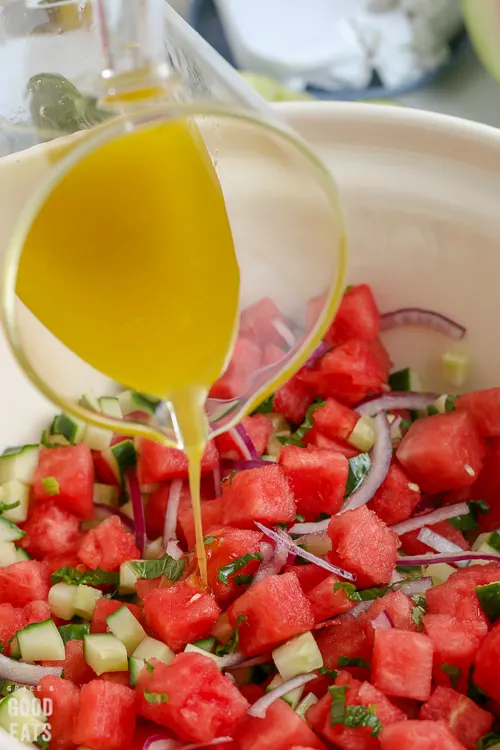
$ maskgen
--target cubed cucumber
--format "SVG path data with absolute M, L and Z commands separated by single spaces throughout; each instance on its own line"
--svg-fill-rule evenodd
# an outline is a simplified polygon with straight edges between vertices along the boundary
M 29 508 L 29 487 L 20 480 L 14 479 L 5 483 L 0 486 L 0 501 L 6 505 L 15 505 L 15 507 L 3 511 L 2 518 L 15 523 L 22 523 L 27 520 Z
M 65 657 L 65 649 L 63 640 L 53 620 L 49 619 L 39 623 L 34 623 L 29 625 L 17 632 L 17 637 L 22 659 L 27 662 L 47 660 L 56 661 L 64 661 Z
M 41 437 L 41 442 L 43 446 L 51 448 L 59 446 L 68 446 L 72 444 L 61 434 L 50 434 L 50 431 L 44 430 Z
M 114 445 L 102 452 L 102 456 L 109 466 L 116 478 L 121 482 L 123 482 L 124 475 L 127 469 L 135 467 L 137 462 L 137 454 L 132 440 L 126 440 Z
M 164 551 L 163 542 L 163 538 L 159 537 L 147 545 L 144 555 L 145 559 L 154 559 L 160 556 Z
M 24 743 L 31 743 L 36 741 L 44 732 L 48 720 L 43 713 L 41 701 L 27 687 L 22 687 L 11 693 L 0 702 L 0 727 L 6 731 L 12 739 L 16 739 Z
M 10 650 L 10 654 L 11 658 L 17 660 L 21 658 L 21 654 L 17 637 L 16 637 L 11 641 Z
M 152 415 L 160 402 L 155 399 L 149 399 L 136 391 L 128 390 L 119 394 L 118 397 L 122 413 L 125 416 L 134 412 L 144 412 Z
M 77 591 L 77 587 L 63 582 L 58 582 L 49 589 L 48 601 L 51 613 L 55 616 L 68 621 L 72 619 L 75 615 L 75 600 Z
M 137 658 L 133 656 L 129 658 L 129 682 L 132 687 L 135 687 L 137 683 L 140 674 L 145 665 L 145 660 Z
M 472 546 L 472 551 L 492 555 L 498 555 L 500 560 L 500 535 L 496 531 L 479 534 Z M 480 560 L 474 560 L 474 564 L 486 565 L 490 562 L 487 560 Z
M 446 582 L 451 574 L 456 572 L 456 568 L 454 568 L 450 565 L 445 563 L 435 563 L 437 564 L 432 564 L 426 567 L 424 571 L 424 576 L 432 578 L 433 585 L 436 586 Z
M 296 709 L 299 703 L 302 696 L 304 689 L 303 685 L 282 696 L 282 700 L 283 700 L 290 705 L 292 709 Z M 266 692 L 269 692 L 274 689 L 282 685 L 284 681 L 281 675 L 276 675 L 266 688 Z
M 468 379 L 470 374 L 471 364 L 471 359 L 469 355 L 457 351 L 447 350 L 442 356 L 442 360 L 443 376 L 445 381 L 456 388 L 462 388 Z
M 118 638 L 111 634 L 91 634 L 84 636 L 84 657 L 87 663 L 99 677 L 102 673 L 113 672 L 128 671 L 128 659 L 126 647 Z
M 358 420 L 353 430 L 347 439 L 348 443 L 362 452 L 369 452 L 373 447 L 376 435 L 372 418 L 368 416 L 361 416 Z
M 123 415 L 118 398 L 114 397 L 102 397 L 98 399 L 101 412 L 107 416 L 117 419 L 122 419 Z
M 96 394 L 92 391 L 89 391 L 81 397 L 80 402 L 82 406 L 92 411 L 97 412 L 101 411 L 98 398 Z
M 109 631 L 118 638 L 125 646 L 130 657 L 133 654 L 141 643 L 147 636 L 146 632 L 135 617 L 126 606 L 122 606 L 106 618 Z
M 0 516 L 0 542 L 12 542 L 17 541 L 25 536 L 25 532 L 21 530 L 18 526 L 13 523 L 5 518 L 4 516 Z
M 48 436 L 62 436 L 71 444 L 76 444 L 81 442 L 84 438 L 87 427 L 85 423 L 63 412 L 55 417 L 49 429 Z
M 27 484 L 32 484 L 35 471 L 38 464 L 39 445 L 25 445 L 25 446 L 10 448 L 4 451 L 0 458 L 0 485 L 14 480 Z
M 26 560 L 32 559 L 28 552 L 22 548 L 18 547 L 17 549 L 16 547 L 16 561 L 18 562 Z
M 90 449 L 102 452 L 110 447 L 113 435 L 112 431 L 93 425 L 88 424 L 86 432 L 83 441 Z
M 134 520 L 134 513 L 133 506 L 131 502 L 132 501 L 129 501 L 120 506 L 120 512 L 132 520 Z
M 290 679 L 300 674 L 311 672 L 323 666 L 323 659 L 321 653 L 311 632 L 309 631 L 287 642 L 273 651 L 272 656 L 275 664 L 280 674 L 285 681 Z
M 185 648 L 185 652 L 189 652 L 196 653 L 211 659 L 214 661 L 219 669 L 222 669 L 222 657 L 218 656 L 203 649 L 193 644 L 187 644 Z
M 17 550 L 13 542 L 0 542 L 0 567 L 6 567 L 11 564 L 15 563 L 19 561 L 17 555 Z
M 483 610 L 492 623 L 496 621 L 500 616 L 500 582 L 493 582 L 488 584 L 479 586 L 476 587 L 476 595 Z
M 421 391 L 421 384 L 418 376 L 412 368 L 406 368 L 390 374 L 388 382 L 393 391 Z
M 305 717 L 307 710 L 318 702 L 318 698 L 312 693 L 308 693 L 300 702 L 295 710 L 298 716 L 305 721 Z
M 78 585 L 74 601 L 74 610 L 76 615 L 86 620 L 91 620 L 93 616 L 97 600 L 103 596 L 102 591 L 99 590 L 90 586 L 80 584 Z
M 448 398 L 448 394 L 443 394 L 434 401 L 432 405 L 436 411 L 438 413 L 442 414 L 446 413 L 446 402 Z
M 213 637 L 209 637 L 204 639 L 193 642 L 193 645 L 205 651 L 213 653 L 217 645 L 217 639 Z
M 120 567 L 120 573 L 119 592 L 122 594 L 130 594 L 135 593 L 135 588 L 138 578 L 131 565 L 131 563 L 140 561 L 127 561 L 129 562 L 122 563 Z
M 120 496 L 120 490 L 115 486 L 97 483 L 93 486 L 93 500 L 95 504 L 102 504 L 114 507 L 118 507 Z
M 174 652 L 164 643 L 156 639 L 150 637 L 146 637 L 137 648 L 134 652 L 132 656 L 139 659 L 146 661 L 152 658 L 156 659 L 169 665 L 173 660 L 175 656 Z

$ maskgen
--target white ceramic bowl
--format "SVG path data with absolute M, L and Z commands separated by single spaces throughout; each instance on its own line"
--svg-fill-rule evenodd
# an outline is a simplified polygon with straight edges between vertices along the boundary
M 462 120 L 389 106 L 335 103 L 301 103 L 280 105 L 281 114 L 315 147 L 338 181 L 346 213 L 350 238 L 350 281 L 372 283 L 382 312 L 406 305 L 435 309 L 467 326 L 468 334 L 463 344 L 473 357 L 473 370 L 469 389 L 499 385 L 500 349 L 496 347 L 500 299 L 500 131 Z M 0 449 L 39 438 L 40 431 L 56 409 L 37 393 L 18 368 L 0 332 Z M 413 365 L 423 377 L 423 386 L 446 390 L 440 376 L 440 353 L 451 344 L 442 335 L 419 329 L 400 329 L 384 336 L 396 367 Z M 14 159 L 9 162 L 8 175 L 0 162 L 0 237 L 23 192 L 23 183 L 35 184 L 37 176 L 37 166 L 27 169 Z M 5 737 L 1 746 L 7 750 L 23 747 Z

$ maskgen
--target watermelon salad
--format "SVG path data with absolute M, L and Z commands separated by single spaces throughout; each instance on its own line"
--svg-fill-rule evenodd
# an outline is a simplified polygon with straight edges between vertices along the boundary
M 455 396 L 467 373 L 467 357 L 446 350 L 442 360 L 451 385 L 449 395 L 420 392 L 414 371 L 392 371 L 390 356 L 379 339 L 380 331 L 398 325 L 427 325 L 459 340 L 466 330 L 437 313 L 412 309 L 380 315 L 371 289 L 365 284 L 348 288 L 335 319 L 320 347 L 304 367 L 238 426 L 210 442 L 202 462 L 202 511 L 208 566 L 208 589 L 202 586 L 194 553 L 194 524 L 187 482 L 187 460 L 181 452 L 143 438 L 135 440 L 79 423 L 66 414 L 57 415 L 37 444 L 7 449 L 0 458 L 0 728 L 41 750 L 168 750 L 209 747 L 233 750 L 486 750 L 500 745 L 500 388 Z M 86 406 L 117 417 L 142 410 L 145 397 L 129 391 L 114 397 L 83 396 Z M 236 349 L 245 357 L 259 348 L 260 326 L 270 326 L 265 300 L 248 316 Z M 228 395 L 245 374 L 234 362 L 217 387 Z M 274 346 L 283 352 L 287 337 L 282 326 Z

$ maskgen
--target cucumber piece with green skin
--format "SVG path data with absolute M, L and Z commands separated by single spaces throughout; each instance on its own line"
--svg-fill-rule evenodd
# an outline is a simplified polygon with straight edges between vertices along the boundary
M 57 661 L 64 661 L 65 657 L 65 649 L 63 640 L 53 620 L 49 619 L 39 623 L 30 624 L 16 633 L 22 658 L 25 662 L 46 660 Z
M 136 658 L 132 656 L 129 660 L 129 682 L 132 687 L 136 686 L 139 676 L 145 665 L 145 660 Z
M 18 547 L 17 549 L 16 547 L 16 561 L 19 562 L 32 559 L 28 552 L 22 548 Z
M 191 644 L 198 648 L 212 653 L 214 652 L 217 644 L 217 639 L 214 637 L 210 637 L 194 642 Z
M 147 636 L 145 631 L 139 622 L 126 606 L 122 606 L 106 618 L 107 625 L 110 632 L 118 638 L 126 647 L 128 656 L 133 655 L 137 648 Z
M 91 450 L 95 450 L 101 452 L 109 448 L 112 440 L 113 435 L 112 431 L 94 425 L 88 424 L 86 432 L 83 441 Z
M 75 615 L 75 600 L 77 591 L 77 587 L 63 582 L 58 582 L 49 589 L 48 602 L 51 613 L 55 616 L 68 621 L 72 619 Z
M 17 550 L 13 542 L 0 542 L 0 567 L 6 567 L 10 565 L 19 561 L 17 554 Z
M 304 686 L 300 686 L 281 697 L 283 700 L 290 705 L 292 709 L 296 709 L 299 703 L 302 696 L 304 690 Z M 266 688 L 266 692 L 269 692 L 278 687 L 282 685 L 284 682 L 283 678 L 278 673 L 273 679 Z
M 97 396 L 93 391 L 89 391 L 81 397 L 80 402 L 82 406 L 92 411 L 97 412 L 101 411 L 99 403 L 99 400 Z
M 490 621 L 493 623 L 500 617 L 500 582 L 496 582 L 476 587 L 476 594 L 479 600 L 480 605 Z
M 16 637 L 11 641 L 10 648 L 10 657 L 13 659 L 17 660 L 21 658 L 21 654 L 17 637 Z
M 312 693 L 308 693 L 300 702 L 295 710 L 298 716 L 305 721 L 305 716 L 308 709 L 312 706 L 318 703 L 318 698 Z
M 86 424 L 63 412 L 55 417 L 49 429 L 49 436 L 63 436 L 68 443 L 72 444 L 76 444 L 82 441 L 85 435 L 86 429 Z
M 25 445 L 25 446 L 10 448 L 4 451 L 0 458 L 0 484 L 2 484 L 16 480 L 25 484 L 32 484 L 38 463 L 39 445 Z
M 111 634 L 91 634 L 84 636 L 84 656 L 85 660 L 98 676 L 106 672 L 115 672 L 128 671 L 128 657 L 125 645 L 117 638 Z
M 405 368 L 390 374 L 388 381 L 392 390 L 397 392 L 408 391 L 417 391 L 421 390 L 421 385 L 418 376 L 412 368 Z
M 376 435 L 372 418 L 368 416 L 361 416 L 358 420 L 353 430 L 347 439 L 348 443 L 362 452 L 369 452 L 373 447 Z
M 100 411 L 107 416 L 117 419 L 122 419 L 123 415 L 118 398 L 114 397 L 100 397 L 99 400 Z
M 155 540 L 149 543 L 145 549 L 144 558 L 149 560 L 154 559 L 160 556 L 164 553 L 163 539 L 164 538 L 160 537 Z
M 278 647 L 272 651 L 272 657 L 277 669 L 284 681 L 291 679 L 297 675 L 311 672 L 323 666 L 323 658 L 314 638 L 311 632 L 308 631 Z
M 139 561 L 127 561 L 129 562 L 122 563 L 120 567 L 120 575 L 119 590 L 120 594 L 130 594 L 135 593 L 135 586 L 138 579 L 138 575 L 134 571 L 130 563 L 133 562 L 141 562 Z
M 113 507 L 117 507 L 119 504 L 120 494 L 119 489 L 115 486 L 97 483 L 95 483 L 93 489 L 93 500 L 94 504 L 104 504 Z
M 1 517 L 14 523 L 22 523 L 26 521 L 28 517 L 29 507 L 29 487 L 21 481 L 14 479 L 5 483 L 0 486 L 0 500 L 3 504 L 9 506 L 11 505 L 16 506 L 2 512 Z
M 2 516 L 0 516 L 0 542 L 10 542 L 17 541 L 25 536 L 25 532 L 16 525 Z
M 187 653 L 196 653 L 202 656 L 212 659 L 220 670 L 222 670 L 223 664 L 222 657 L 216 655 L 197 646 L 193 644 L 187 644 L 184 650 Z
M 123 483 L 125 472 L 130 468 L 135 468 L 137 461 L 137 456 L 133 441 L 129 439 L 116 444 L 102 452 L 102 456 L 109 466 L 118 480 Z
M 162 642 L 150 637 L 146 637 L 134 652 L 131 657 L 130 661 L 134 665 L 129 668 L 134 670 L 134 678 L 135 680 L 145 663 L 151 659 L 155 659 L 166 664 L 170 664 L 173 660 L 175 656 L 174 652 Z
M 42 736 L 46 727 L 47 719 L 43 713 L 41 701 L 26 687 L 22 687 L 8 695 L 0 703 L 0 725 L 10 736 L 24 743 L 32 743 Z
M 77 616 L 87 620 L 91 620 L 93 616 L 97 600 L 103 596 L 102 591 L 87 585 L 79 584 L 76 588 L 76 593 L 74 599 L 74 611 Z
M 136 412 L 142 412 L 150 414 L 154 414 L 157 407 L 160 402 L 157 400 L 150 400 L 136 391 L 128 390 L 118 394 L 118 399 L 123 416 Z

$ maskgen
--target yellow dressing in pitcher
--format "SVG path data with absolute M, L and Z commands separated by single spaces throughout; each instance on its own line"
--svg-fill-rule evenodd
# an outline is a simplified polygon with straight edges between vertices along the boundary
M 152 125 L 114 138 L 87 155 L 62 177 L 44 203 L 29 230 L 21 255 L 16 291 L 23 302 L 51 332 L 82 359 L 124 386 L 165 399 L 173 406 L 189 462 L 190 487 L 196 526 L 197 552 L 202 579 L 206 584 L 206 563 L 201 524 L 199 487 L 200 461 L 208 438 L 204 404 L 209 389 L 222 372 L 233 342 L 239 295 L 239 271 L 223 196 L 213 165 L 195 126 L 179 121 Z

